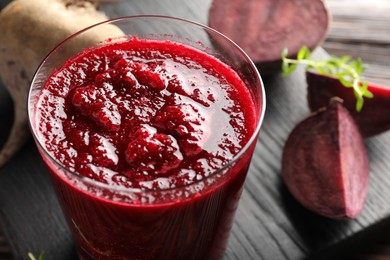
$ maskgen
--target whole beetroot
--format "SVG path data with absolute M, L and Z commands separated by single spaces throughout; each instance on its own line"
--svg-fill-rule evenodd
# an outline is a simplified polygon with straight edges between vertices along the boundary
M 284 148 L 282 162 L 282 176 L 286 185 L 292 194 L 304 207 L 321 215 L 334 219 L 347 218 L 354 218 L 358 216 L 363 208 L 367 192 L 367 185 L 369 170 L 369 164 L 363 139 L 352 117 L 339 100 L 332 99 L 328 106 L 320 109 L 299 123 L 290 134 Z
M 0 13 L 0 79 L 8 91 L 13 100 L 14 106 L 14 121 L 6 143 L 0 150 L 0 168 L 17 152 L 30 136 L 28 127 L 26 101 L 30 84 L 36 70 L 47 54 L 58 44 L 72 34 L 86 27 L 108 19 L 107 15 L 97 9 L 98 3 L 94 0 L 13 0 Z M 108 26 L 103 30 L 87 36 L 79 41 L 75 41 L 77 45 L 84 46 L 84 44 L 98 40 L 102 41 L 117 33 L 117 35 L 124 35 L 118 27 Z

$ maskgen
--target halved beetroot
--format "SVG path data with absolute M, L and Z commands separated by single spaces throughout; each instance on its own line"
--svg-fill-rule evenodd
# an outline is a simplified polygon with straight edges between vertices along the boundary
M 307 71 L 306 76 L 308 87 L 308 101 L 311 111 L 315 111 L 318 109 L 327 105 L 332 97 L 338 97 L 343 100 L 343 104 L 349 111 L 356 122 L 363 136 L 366 137 L 372 136 L 383 132 L 390 129 L 390 87 L 379 86 L 373 84 L 369 84 L 368 90 L 373 93 L 374 98 L 368 99 L 364 99 L 364 104 L 361 111 L 357 112 L 355 108 L 356 100 L 352 88 L 347 88 L 342 85 L 337 78 L 321 75 L 315 72 Z
M 285 183 L 293 196 L 306 208 L 324 216 L 337 219 L 342 218 L 352 218 L 357 217 L 363 208 L 367 192 L 367 183 L 369 171 L 369 164 L 363 139 L 353 119 L 348 112 L 338 100 L 332 99 L 328 106 L 317 111 L 299 123 L 290 134 L 284 148 L 282 162 L 282 175 Z
M 209 12 L 209 26 L 226 35 L 240 46 L 250 57 L 259 68 L 261 74 L 264 75 L 280 71 L 281 57 L 281 53 L 284 48 L 288 48 L 290 57 L 295 57 L 299 49 L 304 45 L 311 49 L 313 49 L 321 43 L 327 34 L 329 26 L 330 15 L 323 1 L 321 0 L 213 0 Z

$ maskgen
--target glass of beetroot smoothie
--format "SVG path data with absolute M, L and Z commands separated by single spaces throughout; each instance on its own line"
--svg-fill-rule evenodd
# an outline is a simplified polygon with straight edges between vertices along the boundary
M 88 28 L 68 38 L 51 52 L 41 65 L 33 80 L 29 97 L 29 113 L 30 125 L 39 151 L 48 168 L 60 203 L 76 243 L 80 259 L 217 259 L 223 256 L 247 172 L 256 143 L 265 108 L 265 95 L 261 79 L 254 65 L 245 53 L 226 37 L 211 29 L 196 23 L 175 18 L 158 16 L 137 16 L 114 19 Z

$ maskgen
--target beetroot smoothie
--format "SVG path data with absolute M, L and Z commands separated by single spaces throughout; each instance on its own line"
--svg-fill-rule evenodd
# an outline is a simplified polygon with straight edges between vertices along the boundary
M 39 93 L 31 121 L 45 162 L 49 166 L 58 197 L 77 245 L 80 257 L 84 259 L 215 259 L 223 256 L 255 143 L 248 143 L 256 133 L 258 118 L 254 101 L 248 87 L 233 69 L 214 57 L 189 46 L 167 40 L 140 39 L 134 37 L 123 42 L 113 43 L 87 50 L 70 59 L 50 76 Z

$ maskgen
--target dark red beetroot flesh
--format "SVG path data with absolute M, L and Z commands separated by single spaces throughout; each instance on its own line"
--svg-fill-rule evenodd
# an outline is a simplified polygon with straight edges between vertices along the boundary
M 330 20 L 327 8 L 322 0 L 213 0 L 209 13 L 209 26 L 226 35 L 241 47 L 259 67 L 261 75 L 264 75 L 280 71 L 280 67 L 281 53 L 284 48 L 288 48 L 291 57 L 296 55 L 299 49 L 304 45 L 312 49 L 319 45 L 327 34 Z
M 357 217 L 363 208 L 367 190 L 367 183 L 369 171 L 369 164 L 363 139 L 352 117 L 339 101 L 333 99 L 328 106 L 317 111 L 299 123 L 290 134 L 284 148 L 282 163 L 282 175 L 285 183 L 292 194 L 304 207 L 321 215 L 336 219 Z
M 339 97 L 344 101 L 343 104 L 349 111 L 356 122 L 363 136 L 367 137 L 382 133 L 383 132 L 390 129 L 390 87 L 379 86 L 373 84 L 369 84 L 368 90 L 372 92 L 375 97 L 370 99 L 365 98 L 363 107 L 360 112 L 356 112 L 356 100 L 352 88 L 346 88 L 340 83 L 338 79 L 313 72 L 307 72 L 306 75 L 308 86 L 308 101 L 311 111 L 315 111 L 318 109 L 327 105 L 332 97 Z

